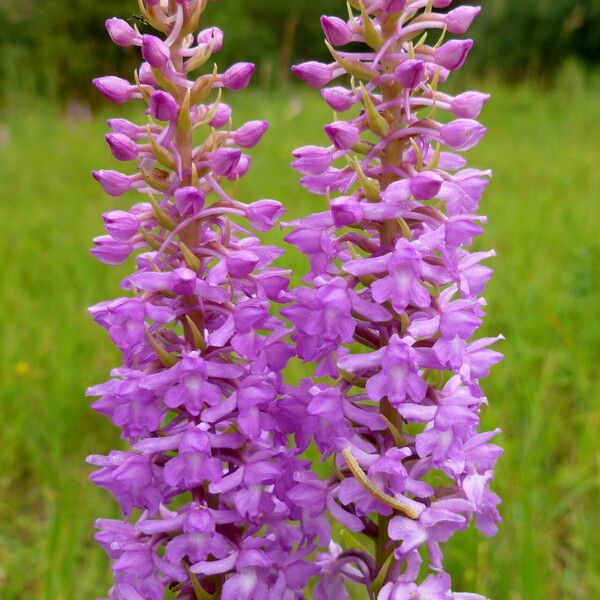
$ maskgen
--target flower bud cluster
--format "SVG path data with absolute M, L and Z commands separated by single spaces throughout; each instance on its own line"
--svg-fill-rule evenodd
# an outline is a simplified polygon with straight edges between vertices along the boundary
M 236 183 L 248 170 L 251 158 L 243 151 L 257 144 L 267 129 L 267 122 L 253 121 L 233 129 L 230 107 L 222 102 L 222 90 L 240 90 L 248 84 L 254 66 L 240 62 L 222 73 L 212 66 L 211 56 L 221 48 L 223 35 L 216 27 L 194 34 L 207 0 L 147 1 L 140 2 L 144 18 L 159 34 L 143 36 L 122 19 L 110 19 L 106 25 L 113 42 L 121 46 L 139 46 L 144 61 L 132 82 L 112 76 L 95 79 L 97 89 L 115 103 L 140 100 L 147 106 L 147 122 L 139 125 L 122 118 L 110 119 L 107 143 L 116 160 L 135 163 L 134 174 L 102 169 L 93 174 L 109 196 L 120 196 L 134 189 L 142 199 L 129 209 L 112 210 L 103 215 L 106 234 L 95 239 L 92 254 L 107 265 L 121 264 L 134 253 L 136 270 L 123 281 L 124 296 L 92 307 L 89 314 L 106 330 L 122 354 L 123 363 L 107 382 L 91 388 L 88 394 L 98 398 L 92 406 L 119 427 L 128 449 L 88 457 L 89 462 L 99 468 L 92 475 L 93 482 L 113 493 L 127 519 L 123 521 L 99 519 L 97 539 L 113 561 L 115 583 L 109 594 L 111 600 L 159 600 L 168 595 L 185 600 L 215 598 L 226 600 L 302 597 L 302 589 L 318 568 L 306 560 L 320 542 L 330 539 L 327 518 L 305 508 L 296 488 L 316 479 L 288 443 L 289 426 L 277 400 L 286 392 L 281 373 L 293 353 L 285 323 L 270 313 L 270 306 L 283 298 L 289 285 L 288 273 L 272 266 L 282 250 L 262 244 L 253 232 L 270 230 L 284 211 L 279 201 L 261 200 L 248 204 L 236 199 Z M 211 67 L 207 73 L 194 76 L 206 63 Z
M 323 506 L 347 529 L 364 535 L 361 545 L 332 546 L 316 560 L 322 572 L 314 594 L 315 600 L 346 600 L 346 582 L 364 584 L 369 599 L 482 600 L 482 596 L 452 592 L 450 578 L 444 571 L 441 544 L 472 521 L 486 536 L 496 533 L 499 498 L 489 488 L 500 449 L 490 442 L 499 431 L 480 432 L 480 411 L 487 402 L 479 382 L 502 357 L 489 347 L 500 338 L 476 338 L 486 306 L 481 294 L 492 272 L 483 262 L 494 254 L 469 250 L 487 220 L 476 213 L 491 172 L 469 168 L 460 153 L 475 146 L 487 130 L 475 120 L 489 97 L 475 91 L 453 96 L 438 89 L 463 64 L 473 44 L 469 39 L 446 39 L 447 34 L 464 34 L 480 9 L 463 5 L 442 13 L 452 0 L 349 0 L 351 18 L 323 17 L 322 25 L 333 60 L 330 64 L 310 62 L 293 67 L 296 74 L 318 89 L 335 114 L 334 121 L 324 128 L 331 145 L 298 148 L 293 165 L 307 190 L 328 199 L 328 210 L 291 223 L 287 240 L 308 256 L 311 268 L 304 286 L 291 291 L 293 302 L 281 312 L 293 323 L 297 354 L 305 361 L 316 363 L 315 375 L 328 383 L 305 382 L 296 393 L 297 410 L 308 415 L 296 427 L 296 441 L 302 449 L 314 440 L 322 455 L 334 459 L 336 475 L 318 484 Z M 353 42 L 351 50 L 339 48 Z

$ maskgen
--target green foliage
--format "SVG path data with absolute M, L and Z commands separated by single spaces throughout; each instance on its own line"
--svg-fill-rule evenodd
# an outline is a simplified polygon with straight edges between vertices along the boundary
M 112 16 L 130 19 L 138 12 L 135 0 L 2 0 L 0 12 L 0 79 L 3 83 L 0 96 L 16 92 L 58 97 L 96 97 L 89 83 L 92 77 L 109 73 L 130 76 L 137 63 L 137 54 L 134 50 L 115 47 L 109 41 L 103 27 L 104 20 Z M 472 62 L 482 70 L 499 72 L 511 77 L 529 75 L 549 78 L 567 55 L 574 55 L 591 62 L 600 61 L 600 0 L 495 0 L 484 4 L 484 11 L 473 31 L 478 42 Z M 218 0 L 209 6 L 206 23 L 220 25 L 226 33 L 226 42 L 220 60 L 225 64 L 238 60 L 251 60 L 259 64 L 258 78 L 262 83 L 285 82 L 289 75 L 289 65 L 296 61 L 310 58 L 328 60 L 318 17 L 323 13 L 345 15 L 344 0 Z
M 3 4 L 8 3 L 0 12 L 0 57 L 0 74 L 7 83 L 23 88 L 28 92 L 54 96 L 65 93 L 81 96 L 88 94 L 91 88 L 90 78 L 111 71 L 134 57 L 134 53 L 111 45 L 104 29 L 104 20 L 123 11 L 124 2 L 120 0 L 104 0 L 100 2 L 85 0 L 44 0 L 3 0 Z M 136 5 L 131 2 L 132 9 L 123 17 L 132 15 Z
M 505 431 L 498 440 L 507 450 L 499 465 L 495 487 L 502 496 L 504 522 L 498 537 L 489 541 L 472 531 L 462 533 L 447 546 L 447 565 L 459 589 L 475 590 L 497 600 L 590 600 L 600 598 L 600 479 L 599 462 L 600 398 L 596 372 L 600 359 L 600 172 L 597 167 L 600 138 L 600 87 L 583 93 L 573 72 L 564 88 L 541 94 L 532 87 L 492 87 L 493 99 L 482 116 L 490 135 L 470 156 L 473 166 L 494 169 L 495 178 L 481 205 L 490 222 L 480 248 L 495 248 L 499 256 L 491 262 L 496 271 L 488 289 L 486 335 L 506 334 L 506 359 L 483 384 L 491 403 L 485 414 L 486 427 Z M 87 253 L 91 238 L 101 232 L 100 213 L 122 204 L 104 196 L 89 174 L 91 168 L 112 167 L 103 139 L 105 114 L 84 122 L 68 119 L 47 108 L 27 114 L 15 114 L 7 126 L 0 123 L 0 186 L 5 192 L 0 208 L 0 333 L 0 421 L 3 425 L 0 458 L 0 599 L 84 600 L 105 595 L 110 573 L 102 551 L 93 544 L 93 519 L 115 515 L 113 498 L 88 482 L 84 456 L 120 446 L 113 426 L 90 410 L 84 387 L 104 380 L 117 360 L 106 334 L 85 315 L 85 307 L 118 294 L 118 282 L 128 269 L 112 269 L 94 261 Z M 250 118 L 270 118 L 273 126 L 255 153 L 254 167 L 241 188 L 242 198 L 278 197 L 289 209 L 289 220 L 324 208 L 323 199 L 307 195 L 297 184 L 297 175 L 288 167 L 293 147 L 325 141 L 322 125 L 330 115 L 314 90 L 300 95 L 244 94 L 234 103 L 236 124 Z M 298 277 L 306 270 L 305 262 L 291 253 L 285 261 Z M 281 244 L 282 233 L 276 229 L 267 241 Z
M 496 71 L 512 77 L 528 75 L 548 79 L 552 77 L 565 59 L 571 55 L 590 63 L 597 63 L 600 59 L 600 0 L 497 0 L 483 4 L 484 8 L 473 30 L 478 45 L 472 56 L 481 69 Z

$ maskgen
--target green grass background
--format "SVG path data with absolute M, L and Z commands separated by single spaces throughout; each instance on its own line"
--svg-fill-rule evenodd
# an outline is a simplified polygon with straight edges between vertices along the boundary
M 485 334 L 505 333 L 505 360 L 484 384 L 491 402 L 484 418 L 487 427 L 501 426 L 506 453 L 498 467 L 495 487 L 503 497 L 504 522 L 497 538 L 488 541 L 473 531 L 463 532 L 447 545 L 447 565 L 458 589 L 474 590 L 498 600 L 592 600 L 600 597 L 600 401 L 596 376 L 600 357 L 600 237 L 600 86 L 588 89 L 579 81 L 566 78 L 556 90 L 488 85 L 495 97 L 482 116 L 490 135 L 469 157 L 475 166 L 494 169 L 495 179 L 481 206 L 491 220 L 480 248 L 496 248 L 495 277 L 489 286 Z M 88 172 L 112 164 L 102 140 L 105 114 L 86 120 L 70 119 L 49 107 L 15 108 L 0 114 L 0 463 L 0 599 L 85 600 L 104 594 L 109 584 L 109 570 L 102 551 L 92 542 L 94 518 L 115 515 L 115 505 L 107 493 L 91 486 L 84 456 L 107 451 L 118 443 L 115 428 L 89 409 L 84 387 L 104 380 L 118 358 L 103 331 L 86 316 L 86 306 L 119 294 L 117 284 L 125 269 L 111 269 L 94 261 L 88 253 L 91 238 L 101 233 L 100 212 L 132 202 L 106 198 Z M 315 93 L 274 94 L 242 93 L 236 102 L 236 119 L 267 117 L 273 122 L 242 189 L 245 198 L 281 198 L 294 218 L 324 207 L 323 201 L 303 193 L 289 165 L 291 150 L 298 145 L 325 141 L 321 128 L 330 116 Z M 293 255 L 288 264 L 301 274 L 306 265 Z

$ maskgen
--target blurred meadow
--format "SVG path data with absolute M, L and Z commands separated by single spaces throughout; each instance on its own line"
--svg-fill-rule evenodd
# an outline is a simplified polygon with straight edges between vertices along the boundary
M 496 249 L 495 275 L 487 289 L 488 313 L 484 334 L 507 336 L 501 348 L 507 357 L 483 384 L 491 403 L 484 416 L 486 426 L 503 428 L 500 444 L 507 450 L 497 469 L 495 489 L 503 498 L 500 535 L 489 541 L 470 529 L 447 544 L 447 564 L 457 589 L 474 590 L 496 600 L 592 600 L 600 597 L 600 398 L 596 372 L 600 354 L 600 80 L 591 67 L 568 61 L 551 81 L 530 76 L 508 84 L 506 74 L 470 75 L 465 84 L 494 94 L 481 119 L 490 133 L 468 157 L 474 166 L 494 169 L 494 180 L 481 205 L 490 222 L 478 247 Z M 10 78 L 13 91 L 0 105 L 0 262 L 0 413 L 2 428 L 0 459 L 0 599 L 85 600 L 104 595 L 111 581 L 103 551 L 93 542 L 93 521 L 99 516 L 117 516 L 112 498 L 89 482 L 85 456 L 120 446 L 114 426 L 90 410 L 84 388 L 104 380 L 119 359 L 104 332 L 86 315 L 86 306 L 115 296 L 127 266 L 113 269 L 94 261 L 88 252 L 91 238 L 101 233 L 101 212 L 135 203 L 136 195 L 118 200 L 107 198 L 88 173 L 93 169 L 115 166 L 103 142 L 107 116 L 138 114 L 105 105 L 93 111 L 75 88 L 72 102 L 33 96 L 38 84 L 27 80 L 19 93 L 18 78 Z M 269 118 L 272 128 L 254 153 L 254 164 L 241 189 L 240 198 L 277 198 L 286 204 L 289 219 L 324 209 L 324 200 L 305 194 L 289 166 L 291 150 L 300 145 L 326 143 L 322 128 L 332 116 L 314 90 L 262 86 L 224 99 L 234 106 L 235 124 L 254 118 Z M 285 263 L 299 278 L 307 266 L 292 252 Z M 281 243 L 282 231 L 269 234 L 269 241 Z M 111 47 L 105 40 L 98 52 Z M 238 59 L 244 58 L 238 41 Z

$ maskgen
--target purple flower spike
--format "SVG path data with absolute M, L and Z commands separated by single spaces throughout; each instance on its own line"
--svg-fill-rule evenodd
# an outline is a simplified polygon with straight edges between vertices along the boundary
M 280 312 L 291 322 L 298 357 L 314 364 L 314 379 L 303 381 L 285 402 L 289 429 L 301 449 L 314 443 L 324 458 L 335 460 L 335 473 L 315 486 L 303 481 L 290 492 L 308 508 L 324 501 L 328 516 L 342 527 L 374 537 L 376 551 L 329 543 L 329 551 L 316 556 L 320 574 L 313 593 L 316 600 L 349 599 L 347 584 L 362 585 L 371 600 L 485 600 L 481 595 L 452 592 L 452 582 L 443 569 L 442 545 L 472 522 L 486 536 L 497 532 L 499 497 L 490 490 L 494 467 L 502 451 L 490 442 L 499 431 L 480 431 L 481 410 L 488 404 L 479 382 L 502 357 L 489 347 L 501 338 L 477 338 L 486 303 L 480 296 L 492 271 L 481 262 L 495 254 L 468 250 L 487 219 L 476 213 L 491 172 L 466 167 L 466 159 L 455 153 L 475 147 L 487 130 L 475 120 L 490 96 L 474 91 L 452 97 L 438 89 L 454 70 L 461 68 L 472 46 L 472 40 L 451 40 L 436 48 L 427 41 L 439 38 L 439 29 L 462 36 L 481 9 L 464 6 L 440 14 L 452 1 L 363 0 L 345 23 L 334 17 L 321 18 L 329 43 L 363 43 L 363 48 L 335 49 L 333 65 L 307 62 L 293 70 L 309 84 L 320 88 L 335 77 L 352 76 L 352 86 L 325 87 L 320 94 L 337 115 L 324 129 L 333 147 L 307 146 L 295 150 L 293 167 L 304 176 L 300 182 L 309 192 L 323 196 L 323 211 L 290 223 L 286 240 L 306 255 L 311 265 L 303 286 L 288 291 L 289 304 Z M 434 120 L 439 111 L 448 111 L 451 117 Z M 339 114 L 353 109 L 350 118 L 340 121 Z
M 113 494 L 124 515 L 124 521 L 98 520 L 97 539 L 113 562 L 114 584 L 108 595 L 113 600 L 214 597 L 233 600 L 273 598 L 302 599 L 309 579 L 318 573 L 310 558 L 319 542 L 328 543 L 330 523 L 314 506 L 325 507 L 327 490 L 316 484 L 300 449 L 289 442 L 295 389 L 284 385 L 282 372 L 294 353 L 285 321 L 275 316 L 274 303 L 288 302 L 289 273 L 272 265 L 282 251 L 262 244 L 252 231 L 269 231 L 285 211 L 277 200 L 243 201 L 226 181 L 244 177 L 251 160 L 241 149 L 255 147 L 269 127 L 262 119 L 235 126 L 231 108 L 221 100 L 222 91 L 244 89 L 255 67 L 241 62 L 220 74 L 211 71 L 190 80 L 195 58 L 220 50 L 224 36 L 218 28 L 206 28 L 194 37 L 206 0 L 142 1 L 142 16 L 165 36 L 139 35 L 123 21 L 113 18 L 106 23 L 112 40 L 120 46 L 140 46 L 144 62 L 138 71 L 140 86 L 112 76 L 95 80 L 95 85 L 108 99 L 121 103 L 133 98 L 146 102 L 148 116 L 139 125 L 123 118 L 111 119 L 106 140 L 115 158 L 132 163 L 133 174 L 101 169 L 93 173 L 108 195 L 119 196 L 133 190 L 141 194 L 139 202 L 126 210 L 111 210 L 102 216 L 107 235 L 95 237 L 92 255 L 108 265 L 119 265 L 135 255 L 135 271 L 122 281 L 123 296 L 88 309 L 122 354 L 122 364 L 111 372 L 110 380 L 87 390 L 95 399 L 92 406 L 116 425 L 129 449 L 87 458 L 96 468 L 91 481 Z M 309 506 L 306 494 L 291 494 L 299 484 L 312 492 Z M 479 365 L 486 347 L 471 349 Z M 206 140 L 196 137 L 210 125 Z

